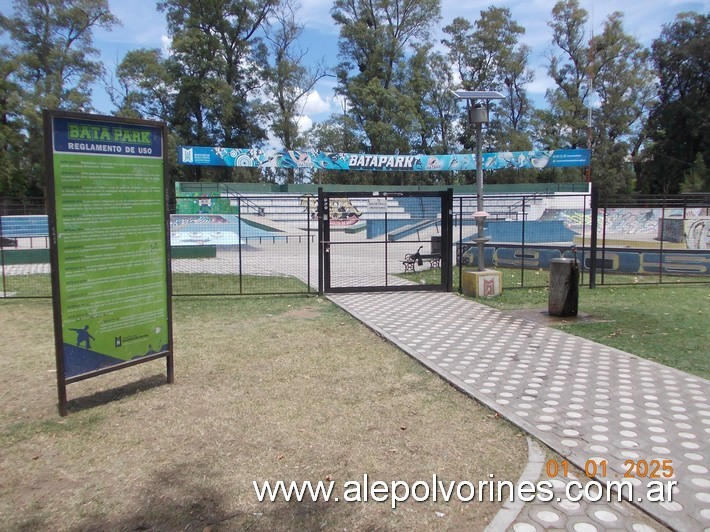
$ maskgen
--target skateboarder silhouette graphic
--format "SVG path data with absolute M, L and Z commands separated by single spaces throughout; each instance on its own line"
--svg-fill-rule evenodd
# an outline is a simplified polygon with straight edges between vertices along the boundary
M 90 340 L 96 340 L 88 331 L 89 325 L 85 325 L 82 329 L 78 329 L 72 328 L 68 329 L 77 333 L 76 347 L 80 347 L 83 342 L 87 350 L 91 348 Z

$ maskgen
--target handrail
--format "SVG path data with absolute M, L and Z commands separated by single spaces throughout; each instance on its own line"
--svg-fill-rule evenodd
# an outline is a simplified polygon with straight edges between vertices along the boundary
M 226 183 L 222 183 L 222 185 L 228 194 L 234 194 L 240 203 L 240 215 L 242 205 L 248 209 L 252 209 L 254 213 L 258 216 L 264 216 L 265 214 L 264 208 L 259 205 L 255 202 L 242 194 L 236 190 L 234 190 Z

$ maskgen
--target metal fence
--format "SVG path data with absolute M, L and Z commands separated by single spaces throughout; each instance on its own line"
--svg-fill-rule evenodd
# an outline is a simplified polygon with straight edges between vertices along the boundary
M 318 221 L 310 207 L 309 199 L 291 195 L 211 197 L 196 194 L 176 197 L 176 213 L 170 216 L 171 249 L 174 295 L 222 295 L 300 293 L 316 292 L 318 287 Z
M 576 256 L 582 266 L 582 277 L 580 282 L 584 283 L 588 273 L 587 264 L 591 253 L 589 234 L 592 213 L 591 196 L 587 194 L 534 194 L 530 195 L 514 195 L 484 196 L 484 209 L 488 215 L 485 222 L 484 234 L 491 239 L 485 246 L 485 267 L 501 270 L 504 289 L 548 287 L 548 274 L 551 259 Z M 477 266 L 477 256 L 473 239 L 478 234 L 473 215 L 476 203 L 475 197 L 457 197 L 454 202 L 459 212 L 455 215 L 454 237 L 457 242 L 459 292 L 463 269 Z
M 504 288 L 532 288 L 549 286 L 547 272 L 552 259 L 561 257 L 578 258 L 581 273 L 580 284 L 592 287 L 597 285 L 683 283 L 710 283 L 710 195 L 650 196 L 618 197 L 597 199 L 594 194 L 570 194 L 505 196 L 484 196 L 484 208 L 489 213 L 484 234 L 492 238 L 485 248 L 485 266 L 503 270 Z M 463 222 L 454 228 L 454 236 L 459 230 L 458 265 L 460 274 L 463 268 L 476 265 L 476 255 L 473 251 L 472 236 L 467 236 L 466 227 L 473 227 L 472 214 L 473 198 L 459 197 L 458 202 L 459 215 L 454 218 Z
M 710 194 L 684 194 L 673 196 L 630 196 L 601 198 L 597 203 L 597 258 L 595 282 L 606 285 L 615 284 L 710 282 Z
M 0 295 L 4 297 L 51 297 L 49 246 L 46 203 L 44 198 L 28 198 L 20 199 L 0 198 L 0 272 L 1 276 Z
M 681 283 L 710 283 L 710 195 L 646 196 L 595 199 L 591 194 L 547 194 L 485 195 L 483 205 L 488 214 L 484 233 L 492 238 L 485 248 L 485 265 L 503 271 L 504 289 L 547 287 L 549 262 L 556 257 L 577 257 L 581 267 L 581 285 L 595 285 Z M 209 196 L 197 193 L 177 197 L 170 224 L 173 295 L 216 295 L 317 293 L 319 279 L 317 198 L 308 194 L 240 194 Z M 46 212 L 44 199 L 22 200 L 0 199 L 0 262 L 3 297 L 51 297 L 51 289 Z M 453 287 L 460 290 L 461 271 L 477 265 L 473 239 L 477 233 L 473 212 L 477 210 L 475 196 L 455 196 L 453 206 Z M 372 211 L 375 204 L 361 195 L 350 199 L 345 191 L 338 203 L 342 236 L 352 242 L 383 237 L 376 230 L 382 222 Z M 390 197 L 387 217 L 394 230 L 386 238 L 393 243 L 401 236 L 409 242 L 420 242 L 426 253 L 441 232 L 441 224 L 410 224 L 417 219 L 416 205 Z M 425 263 L 408 272 L 402 256 L 402 272 L 391 271 L 405 282 L 425 283 L 427 270 L 437 264 Z

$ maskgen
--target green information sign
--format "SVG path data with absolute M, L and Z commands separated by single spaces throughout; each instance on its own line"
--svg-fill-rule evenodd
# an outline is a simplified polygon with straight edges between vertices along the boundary
M 60 413 L 66 414 L 66 384 L 140 362 L 167 356 L 168 380 L 172 382 L 172 346 L 165 174 L 165 126 L 161 123 L 82 114 L 45 111 L 45 125 L 50 203 L 50 231 Z

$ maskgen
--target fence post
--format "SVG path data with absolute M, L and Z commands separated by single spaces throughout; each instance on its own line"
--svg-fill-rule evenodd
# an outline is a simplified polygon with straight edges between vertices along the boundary
M 596 286 L 596 267 L 597 245 L 598 209 L 599 211 L 598 198 L 598 191 L 592 182 L 591 187 L 591 224 L 589 270 L 589 288 L 593 290 Z
M 522 201 L 522 226 L 521 243 L 522 247 L 521 254 L 521 287 L 524 287 L 525 277 L 525 267 L 526 247 L 525 238 L 526 216 L 525 210 L 526 208 L 526 196 L 523 196 Z
M 601 284 L 604 285 L 605 283 L 606 259 L 606 240 L 607 220 L 607 216 L 609 205 L 609 198 L 606 194 L 604 198 L 603 214 L 603 218 L 601 256 Z
M 307 224 L 307 244 L 306 248 L 307 252 L 307 293 L 311 293 L 311 230 L 310 203 L 308 200 L 306 208 L 305 213 Z M 299 245 L 300 243 L 300 235 L 299 237 Z
M 384 246 L 385 260 L 384 258 L 385 273 L 384 277 L 385 281 L 385 287 L 389 286 L 388 279 L 388 243 L 389 239 L 388 218 L 388 207 L 387 209 L 388 197 L 385 192 L 385 202 L 384 225 Z M 420 201 L 422 208 L 422 212 L 424 216 L 424 210 L 423 201 L 420 197 Z M 422 241 L 421 240 L 418 228 L 417 231 L 417 237 L 418 241 Z
M 442 237 L 441 261 L 442 269 L 442 282 L 445 286 L 445 292 L 452 292 L 453 276 L 452 264 L 453 254 L 452 248 L 454 215 L 453 217 L 453 188 L 448 188 L 445 195 L 442 199 L 443 201 L 441 233 Z
M 459 245 L 456 256 L 459 263 L 459 294 L 463 294 L 463 196 L 459 196 Z
M 2 268 L 2 289 L 3 297 L 7 297 L 6 280 L 5 266 L 4 257 L 3 232 L 2 227 L 2 215 L 0 212 L 0 264 Z
M 324 214 L 324 194 L 323 187 L 318 187 L 318 201 L 317 208 L 318 230 L 318 292 L 319 296 L 323 296 L 324 292 L 324 222 L 323 218 Z
M 663 262 L 665 231 L 664 232 L 665 225 L 664 221 L 666 214 L 665 215 L 666 205 L 666 196 L 665 193 L 662 197 L 662 210 L 660 224 L 660 237 L 659 260 L 659 284 L 663 284 Z
M 243 293 L 243 283 L 242 260 L 242 218 L 241 197 L 237 195 L 238 222 L 238 251 L 239 273 L 239 294 L 242 295 Z

